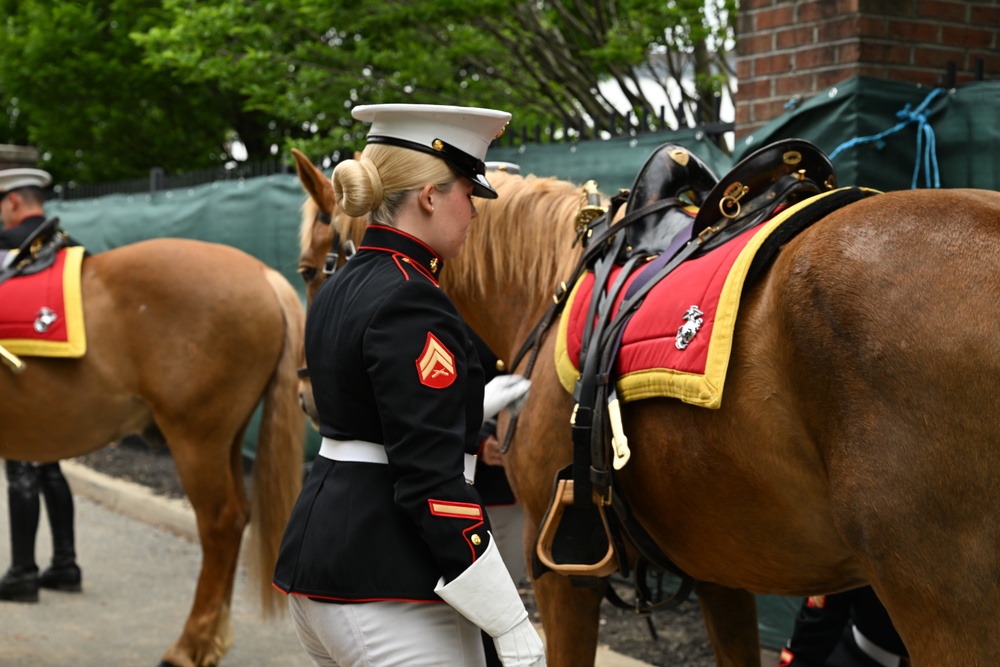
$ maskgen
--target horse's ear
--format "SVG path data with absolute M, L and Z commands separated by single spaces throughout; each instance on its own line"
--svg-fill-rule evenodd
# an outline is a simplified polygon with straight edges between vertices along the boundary
M 335 198 L 331 181 L 312 162 L 309 158 L 296 148 L 292 148 L 291 151 L 294 158 L 299 179 L 303 187 L 321 210 L 328 215 L 332 215 L 333 211 Z

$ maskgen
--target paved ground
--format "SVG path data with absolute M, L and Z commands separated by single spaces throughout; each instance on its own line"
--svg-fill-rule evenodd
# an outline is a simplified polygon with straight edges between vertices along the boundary
M 73 462 L 62 463 L 75 495 L 78 559 L 83 569 L 83 594 L 73 594 L 42 591 L 39 604 L 0 603 L 0 664 L 4 667 L 132 667 L 157 664 L 166 648 L 178 637 L 189 609 L 200 564 L 200 549 L 194 541 L 194 517 L 185 503 L 156 496 L 144 487 L 105 476 Z M 221 664 L 242 667 L 308 667 L 312 664 L 301 649 L 288 618 L 270 624 L 261 620 L 241 569 L 234 600 L 234 646 Z M 10 552 L 5 477 L 0 473 L 0 567 L 6 569 L 10 562 Z M 602 649 L 595 667 L 648 667 L 645 663 Z M 43 508 L 36 553 L 42 568 L 51 558 L 51 543 Z
M 0 664 L 4 667 L 132 667 L 158 664 L 163 653 L 179 634 L 190 606 L 201 559 L 192 512 L 186 502 L 156 496 L 144 486 L 116 479 L 71 461 L 62 464 L 76 497 L 77 553 L 84 573 L 84 592 L 78 595 L 43 590 L 39 604 L 0 603 Z M 225 667 L 311 667 L 287 617 L 270 623 L 262 620 L 256 603 L 248 589 L 244 570 L 239 571 L 233 609 L 234 645 L 221 664 Z M 10 564 L 10 553 L 5 475 L 0 474 L 0 569 Z M 647 663 L 601 648 L 594 667 L 650 667 Z M 51 542 L 43 506 L 36 552 L 40 567 L 45 567 L 51 558 Z M 777 656 L 763 650 L 763 665 L 775 664 Z
M 179 635 L 191 603 L 201 557 L 198 545 L 174 532 L 127 515 L 141 515 L 180 532 L 194 525 L 187 508 L 179 502 L 167 503 L 158 498 L 154 500 L 133 485 L 107 484 L 100 494 L 101 480 L 87 469 L 68 463 L 65 467 L 76 497 L 77 550 L 84 574 L 82 595 L 42 591 L 39 604 L 0 603 L 0 665 L 7 667 L 129 667 L 157 665 L 163 653 Z M 272 623 L 263 622 L 241 571 L 235 594 L 233 616 L 235 643 L 222 665 L 246 667 L 308 667 L 312 664 L 303 653 L 288 618 Z M 5 477 L 0 473 L 0 567 L 5 568 L 10 564 Z M 51 543 L 44 507 L 37 543 L 37 557 L 42 568 L 50 561 Z M 119 504 L 115 512 L 91 499 L 95 494 L 105 501 Z

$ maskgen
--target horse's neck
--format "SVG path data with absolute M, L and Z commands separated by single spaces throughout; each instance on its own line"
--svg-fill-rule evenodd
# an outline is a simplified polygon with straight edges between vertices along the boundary
M 579 245 L 574 246 L 574 224 L 580 208 L 581 190 L 570 182 L 495 174 L 498 199 L 482 201 L 479 205 L 480 217 L 472 227 L 462 252 L 442 273 L 442 286 L 456 303 L 468 322 L 499 357 L 509 362 L 520 348 L 552 302 L 552 297 L 561 281 L 567 280 L 582 251 Z
M 500 359 L 509 364 L 554 302 L 553 297 L 560 280 L 566 280 L 576 263 L 571 261 L 568 266 L 558 271 L 559 279 L 536 282 L 522 279 L 505 282 L 489 281 L 484 292 L 470 285 L 449 284 L 447 276 L 443 276 L 442 286 L 453 300 L 469 326 L 481 337 Z M 575 257 L 578 253 L 573 252 L 567 245 L 567 256 Z
M 486 343 L 491 350 L 502 360 L 509 363 L 527 338 L 535 323 L 541 318 L 544 308 L 530 309 L 519 306 L 517 297 L 507 295 L 492 295 L 482 299 L 470 298 L 458 294 L 452 297 L 467 323 Z

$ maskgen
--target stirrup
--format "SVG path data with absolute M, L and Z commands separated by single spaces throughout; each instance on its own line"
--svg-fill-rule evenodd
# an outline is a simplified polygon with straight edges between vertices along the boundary
M 619 570 L 618 560 L 615 553 L 604 505 L 595 494 L 594 503 L 583 510 L 574 506 L 574 481 L 570 479 L 559 479 L 537 538 L 536 555 L 543 566 L 563 576 L 604 578 Z

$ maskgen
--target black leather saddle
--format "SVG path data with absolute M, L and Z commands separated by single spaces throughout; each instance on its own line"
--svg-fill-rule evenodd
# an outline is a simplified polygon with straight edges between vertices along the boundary
M 698 156 L 679 144 L 665 143 L 654 151 L 637 174 L 625 206 L 625 217 L 629 221 L 625 229 L 625 247 L 618 261 L 623 262 L 635 255 L 658 255 L 669 249 L 680 236 L 690 237 L 692 217 L 690 212 L 700 209 L 705 198 L 718 182 L 718 178 Z
M 711 240 L 703 245 L 702 253 L 720 245 L 736 235 L 772 217 L 779 207 L 792 205 L 802 200 L 838 187 L 831 161 L 817 146 L 803 139 L 792 138 L 778 141 L 760 148 L 737 163 L 712 189 L 703 199 L 694 224 L 693 235 L 697 236 L 710 227 L 716 232 Z

